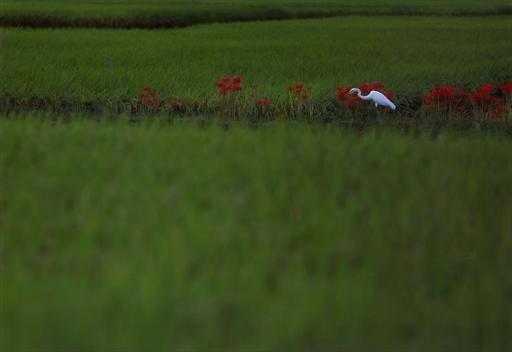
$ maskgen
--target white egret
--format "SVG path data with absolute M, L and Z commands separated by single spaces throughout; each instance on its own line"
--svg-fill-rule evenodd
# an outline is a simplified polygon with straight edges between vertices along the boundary
M 393 110 L 397 109 L 396 108 L 396 105 L 389 99 L 383 94 L 377 91 L 373 90 L 366 96 L 361 95 L 361 90 L 358 88 L 352 88 L 347 95 L 350 94 L 357 93 L 358 97 L 363 100 L 370 100 L 374 103 L 376 108 L 380 105 L 383 106 L 387 107 Z

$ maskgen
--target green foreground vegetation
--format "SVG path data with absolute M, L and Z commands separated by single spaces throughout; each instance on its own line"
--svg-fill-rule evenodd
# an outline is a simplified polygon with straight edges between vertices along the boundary
M 73 116 L 70 123 L 54 121 L 49 116 L 0 117 L 0 351 L 206 350 L 408 350 L 509 351 L 512 347 L 512 284 L 510 272 L 512 265 L 512 199 L 510 195 L 512 140 L 496 135 L 443 131 L 435 141 L 427 134 L 414 135 L 382 129 L 360 134 L 340 128 L 289 123 L 200 127 L 193 123 L 169 123 L 159 119 L 129 124 L 126 119 L 92 121 Z
M 257 85 L 257 95 L 283 102 L 288 100 L 286 87 L 296 82 L 305 82 L 313 99 L 334 101 L 336 85 L 352 85 L 377 80 L 386 84 L 387 88 L 403 96 L 420 96 L 437 84 L 462 85 L 475 87 L 488 81 L 498 83 L 512 79 L 512 40 L 512 22 L 509 17 L 482 17 L 460 18 L 434 17 L 349 17 L 331 19 L 207 25 L 177 30 L 112 30 L 78 29 L 47 30 L 7 29 L 3 31 L 0 96 L 5 110 L 12 104 L 27 105 L 35 100 L 37 104 L 56 105 L 63 101 L 79 104 L 86 102 L 114 103 L 133 99 L 146 83 L 152 84 L 162 97 L 180 99 L 190 104 L 208 104 L 218 99 L 213 83 L 224 75 L 241 75 L 247 91 L 253 83 Z
M 512 6 L 509 0 L 335 0 L 318 2 L 310 0 L 191 1 L 175 0 L 38 1 L 6 0 L 0 6 L 0 351 L 159 351 L 164 350 L 469 351 L 512 351 L 512 195 L 512 128 L 510 111 L 494 122 L 481 113 L 453 118 L 419 110 L 419 97 L 436 85 L 457 85 L 471 90 L 487 82 L 495 84 L 512 81 Z M 398 112 L 377 117 L 373 110 L 343 119 L 330 118 L 346 114 L 335 101 L 335 87 L 379 80 L 397 94 Z M 241 75 L 244 88 L 240 101 L 253 99 L 246 111 L 263 112 L 259 123 L 228 122 L 235 114 L 219 98 L 213 83 L 225 75 Z M 174 98 L 189 108 L 158 115 L 132 110 L 138 92 L 149 82 L 164 99 Z M 286 89 L 297 81 L 305 84 L 312 100 L 300 104 L 290 99 Z M 271 110 L 263 110 L 254 103 L 260 98 L 272 99 Z M 213 23 L 266 19 L 264 23 Z M 28 115 L 15 115 L 15 111 L 40 110 Z M 293 117 L 322 124 L 283 120 Z M 252 83 L 256 85 L 255 99 L 249 97 Z M 157 29 L 205 24 L 183 29 Z M 326 19 L 298 19 L 352 15 Z
M 328 17 L 344 15 L 443 15 L 448 16 L 459 15 L 512 15 L 512 6 L 508 0 L 445 0 L 329 0 L 325 1 L 301 0 L 254 0 L 250 1 L 242 0 L 221 1 L 203 0 L 196 1 L 172 0 L 112 0 L 97 2 L 78 0 L 49 0 L 43 1 L 7 0 L 2 2 L 0 14 L 0 26 L 56 27 L 156 28 L 165 28 L 186 26 L 201 23 L 259 20 Z

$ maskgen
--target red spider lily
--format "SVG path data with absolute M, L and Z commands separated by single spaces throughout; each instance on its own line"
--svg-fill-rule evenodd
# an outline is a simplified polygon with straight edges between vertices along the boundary
M 353 109 L 358 101 L 360 101 L 360 99 L 356 96 L 352 95 L 348 95 L 348 94 L 352 88 L 352 86 L 343 86 L 341 87 L 336 87 L 337 95 L 336 94 L 337 101 L 342 102 L 344 102 L 346 107 L 350 109 Z
M 258 99 L 258 104 L 263 107 L 267 107 L 271 105 L 271 103 L 272 103 L 270 99 L 260 99 L 259 101 Z
M 138 95 L 139 100 L 141 101 L 144 106 L 149 107 L 154 111 L 158 109 L 160 105 L 160 97 L 152 86 L 148 84 L 146 84 L 143 89 Z
M 480 89 L 480 92 L 483 94 L 489 95 L 494 91 L 494 87 L 491 83 L 487 83 L 487 84 L 482 85 Z
M 342 101 L 346 101 L 348 97 L 347 95 L 352 88 L 351 86 L 343 86 L 341 87 L 336 87 L 336 91 L 337 91 L 336 97 L 337 101 L 341 102 Z
M 429 96 L 425 96 L 424 95 L 423 100 L 427 102 L 434 101 L 444 100 L 448 101 L 452 101 L 456 99 L 458 99 L 461 94 L 455 87 L 446 87 L 438 86 L 440 87 L 436 87 L 432 88 L 431 93 Z
M 450 111 L 455 112 L 459 110 L 459 106 L 465 93 L 459 90 L 454 87 L 447 87 L 440 86 L 432 88 L 430 95 L 425 96 L 421 97 L 425 105 L 428 110 L 446 111 Z
M 495 119 L 497 119 L 501 118 L 503 114 L 507 111 L 507 108 L 504 106 L 496 106 L 491 112 L 491 116 Z
M 182 104 L 176 99 L 172 99 L 168 101 L 167 104 L 168 107 L 173 110 L 176 110 L 181 107 Z
M 506 111 L 506 107 L 497 105 L 503 101 L 503 99 L 493 94 L 495 91 L 495 87 L 489 83 L 481 86 L 480 89 L 474 92 L 465 92 L 454 87 L 435 87 L 431 90 L 431 94 L 423 97 L 422 98 L 425 105 L 428 110 L 432 110 L 450 112 L 458 114 L 464 111 L 471 113 L 478 111 L 488 113 L 494 118 L 499 118 Z
M 365 83 L 361 84 L 358 88 L 361 90 L 362 94 L 362 95 L 366 95 L 370 93 L 371 91 L 376 90 L 381 90 L 385 88 L 384 84 L 383 84 L 379 82 L 374 82 L 370 83 Z
M 483 111 L 493 113 L 497 103 L 503 102 L 502 98 L 492 95 L 494 91 L 494 86 L 491 84 L 484 84 L 479 90 L 475 92 L 469 92 L 465 94 L 467 98 L 468 103 L 478 108 Z
M 294 95 L 299 99 L 303 101 L 307 101 L 311 98 L 310 97 L 306 88 L 304 84 L 302 83 L 296 83 L 296 84 L 287 88 L 287 90 L 289 93 Z
M 500 88 L 504 95 L 511 97 L 512 97 L 512 82 L 510 83 L 506 83 L 500 86 Z
M 240 76 L 236 76 L 228 77 L 230 76 L 225 76 L 219 81 L 214 83 L 214 84 L 218 89 L 218 91 L 219 95 L 224 96 L 230 92 L 242 91 L 241 81 L 241 77 Z
M 296 84 L 287 88 L 288 92 L 294 94 L 298 96 L 301 95 L 302 92 L 304 88 L 304 84 L 302 83 L 296 83 Z
M 470 103 L 484 107 L 497 102 L 501 102 L 503 99 L 492 95 L 495 87 L 491 84 L 484 84 L 479 90 L 475 92 L 470 92 L 466 93 L 467 98 Z
M 357 96 L 353 95 L 348 95 L 348 94 L 352 88 L 352 86 L 344 86 L 342 87 L 336 87 L 337 94 L 336 97 L 339 102 L 344 102 L 347 108 L 352 109 L 353 109 L 358 101 L 362 101 Z
M 385 97 L 386 97 L 391 100 L 395 99 L 396 98 L 396 94 L 392 92 L 387 91 L 383 93 Z

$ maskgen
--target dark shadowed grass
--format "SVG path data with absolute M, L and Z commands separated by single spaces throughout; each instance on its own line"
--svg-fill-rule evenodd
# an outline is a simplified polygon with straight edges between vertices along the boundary
M 92 2 L 80 0 L 70 1 L 55 0 L 45 1 L 15 1 L 9 0 L 3 2 L 0 14 L 0 26 L 46 27 L 85 27 L 108 28 L 169 28 L 180 27 L 203 23 L 303 18 L 326 17 L 345 15 L 435 15 L 458 16 L 493 15 L 506 15 L 512 13 L 512 5 L 506 0 L 481 1 L 477 0 L 450 0 L 446 1 L 426 0 L 338 0 L 324 1 L 300 0 L 288 1 L 284 0 L 224 1 L 188 1 L 178 0 L 160 1 L 156 0 L 136 1 L 132 0 Z
M 506 351 L 512 348 L 511 336 L 512 200 L 510 191 L 512 142 L 496 134 L 442 132 L 434 142 L 429 134 L 400 134 L 384 128 L 361 134 L 342 129 L 293 123 L 225 127 L 143 120 L 131 125 L 126 121 L 72 119 L 71 123 L 39 116 L 3 118 L 0 125 L 0 349 L 5 350 L 206 350 L 473 350 Z
M 424 94 L 435 84 L 459 85 L 473 88 L 487 81 L 498 83 L 511 78 L 512 53 L 512 21 L 507 17 L 445 18 L 441 17 L 351 17 L 333 19 L 208 25 L 178 30 L 95 30 L 88 29 L 46 30 L 7 29 L 3 31 L 0 96 L 15 105 L 57 105 L 62 102 L 113 105 L 133 99 L 146 83 L 151 83 L 163 98 L 177 98 L 192 105 L 210 105 L 219 103 L 213 83 L 224 75 L 241 74 L 246 92 L 255 83 L 257 97 L 274 99 L 275 103 L 284 104 L 288 102 L 287 87 L 296 82 L 305 82 L 314 102 L 335 101 L 336 85 L 352 85 L 377 80 L 385 83 L 387 88 L 403 97 L 415 97 Z

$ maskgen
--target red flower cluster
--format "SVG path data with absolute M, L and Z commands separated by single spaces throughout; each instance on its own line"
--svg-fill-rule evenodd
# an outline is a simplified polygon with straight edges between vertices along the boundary
M 446 112 L 450 111 L 455 113 L 456 112 L 460 112 L 460 104 L 463 102 L 464 92 L 461 91 L 454 87 L 448 87 L 438 86 L 440 87 L 435 87 L 431 90 L 430 94 L 422 97 L 424 103 L 427 110 L 432 111 L 434 110 Z
M 495 89 L 492 84 L 484 84 L 478 91 L 474 92 L 469 92 L 465 94 L 468 98 L 468 102 L 474 105 L 481 107 L 486 108 L 496 103 L 499 103 L 503 101 L 503 99 L 496 96 L 492 95 Z
M 492 117 L 499 118 L 507 111 L 507 107 L 499 104 L 503 103 L 504 99 L 496 95 L 496 89 L 492 84 L 488 83 L 480 87 L 480 89 L 474 92 L 465 92 L 455 87 L 445 87 L 441 86 L 433 88 L 429 95 L 421 97 L 428 111 L 447 112 L 454 114 L 459 114 L 465 111 L 470 113 L 476 110 L 491 114 Z M 508 83 L 500 86 L 503 95 L 512 95 L 512 83 Z
M 503 107 L 497 107 L 499 108 L 497 112 L 501 117 L 501 114 L 507 112 L 507 110 L 509 114 L 512 114 L 512 82 L 508 83 L 506 83 L 500 86 L 500 89 L 506 101 L 505 100 L 506 105 Z
M 340 87 L 335 87 L 337 92 L 336 97 L 338 102 L 344 102 L 347 108 L 359 111 L 364 111 L 368 109 L 369 104 L 363 100 L 359 98 L 356 94 L 348 95 L 349 92 L 352 88 L 352 86 L 344 86 Z M 361 95 L 368 95 L 371 91 L 376 90 L 381 90 L 385 89 L 385 85 L 379 82 L 373 82 L 371 83 L 364 83 L 360 84 L 357 88 L 361 89 Z M 386 90 L 383 94 L 390 100 L 396 98 L 395 94 Z
M 500 86 L 500 88 L 503 94 L 506 96 L 512 97 L 512 82 L 510 83 L 506 83 Z
M 496 104 L 502 103 L 503 99 L 499 97 L 492 95 L 495 89 L 492 84 L 484 84 L 478 91 L 474 92 L 470 92 L 466 93 L 468 103 L 482 111 L 489 113 L 495 118 L 499 118 L 505 110 L 505 106 L 499 106 Z
M 346 101 L 348 93 L 353 88 L 350 86 L 341 86 L 343 87 L 337 86 L 339 87 L 336 87 L 337 94 L 336 95 L 337 101 Z
M 259 99 L 258 101 L 258 105 L 263 106 L 261 107 L 266 107 L 270 106 L 272 102 L 271 101 L 270 99 Z
M 176 110 L 181 107 L 182 104 L 176 99 L 172 99 L 168 101 L 167 104 L 168 107 L 173 110 Z
M 295 95 L 298 98 L 304 101 L 308 101 L 310 97 L 303 83 L 296 83 L 296 84 L 287 88 L 287 91 L 291 94 Z
M 493 117 L 493 118 L 497 119 L 502 117 L 502 115 L 508 111 L 507 107 L 505 106 L 497 106 L 491 111 L 490 111 Z
M 149 107 L 154 111 L 158 109 L 160 104 L 160 98 L 156 91 L 151 85 L 147 84 L 146 84 L 143 89 L 138 95 L 139 100 L 141 101 L 143 105 Z
M 452 86 L 439 86 L 432 89 L 428 95 L 422 96 L 423 106 L 427 111 L 441 112 L 458 116 L 469 116 L 483 113 L 495 118 L 499 118 L 506 114 L 512 118 L 512 81 L 497 87 L 489 83 L 482 85 L 477 91 L 468 91 Z M 348 86 L 336 87 L 336 95 L 337 101 L 342 103 L 349 109 L 357 111 L 366 111 L 371 104 L 353 94 L 348 94 L 352 87 Z M 300 104 L 301 101 L 310 101 L 310 94 L 303 83 L 297 83 L 287 88 L 291 98 L 298 100 L 299 104 L 291 104 L 295 111 L 294 115 L 302 114 L 305 106 Z M 223 96 L 242 91 L 241 76 L 225 76 L 214 85 L 218 88 L 219 95 Z M 160 108 L 161 99 L 152 85 L 147 84 L 138 95 L 138 99 L 143 106 L 155 111 Z M 385 90 L 384 84 L 377 82 L 363 83 L 358 86 L 363 96 L 377 90 L 383 93 L 388 99 L 392 100 L 396 97 L 394 93 Z M 251 106 L 257 105 L 263 108 L 270 107 L 273 103 L 270 99 L 256 98 L 256 86 L 253 85 L 251 90 L 248 94 L 251 98 Z M 233 115 L 240 112 L 238 101 L 226 99 L 223 113 L 227 114 L 230 110 Z M 177 99 L 169 99 L 163 106 L 173 110 L 181 110 L 184 104 Z
M 219 81 L 214 83 L 214 84 L 218 89 L 218 91 L 219 95 L 224 96 L 229 92 L 242 91 L 241 81 L 241 77 L 239 76 L 225 76 Z
M 363 83 L 357 88 L 361 89 L 363 95 L 366 95 L 370 93 L 371 91 L 376 90 L 383 90 L 385 87 L 385 85 L 379 82 L 373 82 L 371 83 Z

